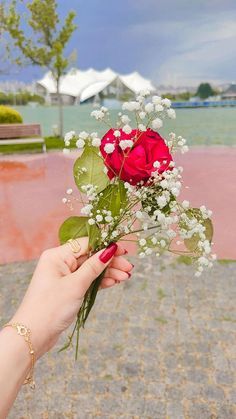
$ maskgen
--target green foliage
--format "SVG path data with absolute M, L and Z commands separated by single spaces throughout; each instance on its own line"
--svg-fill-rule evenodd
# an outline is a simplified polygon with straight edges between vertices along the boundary
M 206 235 L 206 239 L 211 243 L 213 236 L 213 226 L 212 222 L 209 218 L 205 219 L 202 217 L 200 209 L 196 208 L 192 208 L 187 211 L 186 210 L 186 214 L 189 218 L 193 217 L 197 219 L 197 221 L 201 223 L 205 228 L 204 234 Z M 200 240 L 199 234 L 195 233 L 191 238 L 183 240 L 186 247 L 189 251 L 193 252 L 197 251 L 197 247 Z
M 134 96 L 133 92 L 129 91 L 128 91 L 124 93 L 119 95 L 119 100 L 124 102 L 129 101 L 133 99 L 134 99 L 135 96 Z
M 28 153 L 32 151 L 33 152 L 42 152 L 42 146 L 39 144 L 13 144 L 11 145 L 1 145 L 0 152 L 3 153 L 12 154 L 10 153 L 26 152 Z M 53 150 L 57 149 L 62 150 L 64 147 L 64 142 L 63 138 L 59 137 L 51 136 L 49 137 L 44 137 L 45 141 L 47 150 Z M 72 141 L 71 144 L 71 148 L 75 148 L 75 146 Z
M 22 123 L 23 121 L 22 117 L 19 112 L 9 107 L 5 106 L 0 106 L 0 124 L 18 123 Z
M 216 261 L 222 265 L 228 265 L 232 263 L 236 263 L 236 260 L 232 259 L 219 259 Z
M 39 95 L 30 93 L 31 92 L 26 91 L 22 91 L 15 94 L 11 93 L 7 94 L 0 92 L 0 104 L 7 105 L 26 105 L 30 102 L 36 102 L 40 104 L 44 104 L 45 101 L 43 97 Z
M 188 101 L 192 96 L 193 98 L 193 93 L 192 93 L 188 91 L 184 91 L 186 92 L 175 93 L 177 94 L 170 93 L 166 93 L 162 94 L 162 96 L 171 100 L 172 101 Z
M 93 250 L 95 251 L 96 250 L 99 248 L 99 245 L 101 237 L 101 232 L 96 224 L 90 225 L 87 222 L 87 234 L 89 238 L 89 247 Z
M 201 83 L 198 87 L 196 94 L 198 96 L 202 99 L 206 99 L 207 98 L 214 95 L 215 93 L 210 84 L 208 83 Z
M 76 15 L 74 11 L 70 11 L 67 15 L 63 24 L 61 26 L 61 20 L 57 12 L 57 5 L 56 0 L 33 0 L 30 2 L 26 2 L 28 17 L 27 21 L 28 27 L 25 27 L 25 14 L 17 11 L 17 0 L 12 0 L 7 8 L 5 7 L 0 14 L 0 27 L 9 34 L 19 54 L 14 61 L 19 65 L 27 64 L 40 66 L 49 69 L 55 81 L 58 98 L 59 108 L 59 119 L 60 135 L 63 136 L 62 107 L 62 102 L 59 93 L 59 88 L 60 80 L 70 63 L 70 58 L 64 54 L 65 49 L 71 37 L 77 26 L 73 23 Z
M 166 319 L 162 316 L 160 316 L 158 317 L 153 318 L 156 319 L 154 320 L 162 324 L 163 325 L 168 323 Z
M 87 225 L 88 217 L 83 217 L 73 216 L 68 218 L 68 219 L 64 221 L 59 230 L 59 239 L 61 244 L 62 244 L 66 243 L 69 239 L 73 239 L 79 237 L 87 236 L 88 234 Z
M 192 258 L 190 256 L 182 255 L 180 256 L 175 260 L 179 263 L 187 265 L 192 265 Z
M 100 195 L 100 197 L 97 208 L 101 210 L 105 209 L 111 211 L 113 217 L 121 215 L 120 214 L 120 209 L 125 207 L 127 204 L 127 192 L 124 186 L 124 182 L 118 181 L 118 184 L 111 184 L 106 187 L 102 192 Z
M 29 15 L 27 22 L 28 24 L 28 30 L 24 31 L 22 27 L 22 13 L 17 13 L 17 0 L 12 0 L 8 9 L 2 16 L 3 29 L 8 32 L 13 40 L 15 45 L 19 50 L 21 54 L 17 59 L 19 64 L 22 64 L 22 56 L 29 60 L 30 64 L 48 67 L 52 72 L 56 79 L 62 75 L 66 69 L 69 63 L 67 58 L 63 54 L 64 49 L 77 26 L 73 23 L 76 14 L 73 10 L 69 12 L 62 27 L 59 27 L 60 20 L 57 11 L 57 4 L 55 0 L 34 0 L 26 5 Z
M 160 209 L 167 216 L 170 212 L 170 205 L 174 200 L 175 202 L 175 198 L 173 194 L 170 194 L 170 200 L 167 205 L 163 208 L 159 208 L 158 204 L 157 203 L 156 198 L 163 193 L 164 189 L 159 185 L 157 183 L 156 187 L 147 192 L 147 196 L 145 200 L 141 201 L 143 209 L 151 216 L 153 215 L 154 211 Z
M 166 297 L 167 297 L 166 293 L 165 292 L 162 288 L 158 288 L 157 293 L 159 299 L 161 300 L 165 298 Z
M 108 179 L 107 175 L 103 172 L 104 166 L 103 160 L 99 156 L 97 153 L 97 148 L 90 146 L 85 146 L 84 150 L 81 156 L 75 161 L 74 168 L 74 176 L 75 182 L 78 188 L 83 192 L 83 186 L 90 184 L 97 186 L 96 192 L 100 192 L 105 189 L 108 183 Z M 82 168 L 86 168 L 87 172 L 82 172 Z

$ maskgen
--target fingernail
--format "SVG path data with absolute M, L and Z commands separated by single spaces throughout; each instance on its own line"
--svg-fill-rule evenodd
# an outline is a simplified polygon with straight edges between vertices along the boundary
M 132 265 L 132 270 L 134 268 L 134 264 L 130 264 Z
M 128 254 L 128 252 L 125 248 L 124 254 Z
M 104 263 L 104 264 L 108 262 L 114 255 L 118 247 L 116 243 L 110 243 L 108 246 L 102 253 L 99 257 L 100 261 Z
M 131 273 L 129 272 L 127 272 L 127 273 L 130 279 L 131 276 Z

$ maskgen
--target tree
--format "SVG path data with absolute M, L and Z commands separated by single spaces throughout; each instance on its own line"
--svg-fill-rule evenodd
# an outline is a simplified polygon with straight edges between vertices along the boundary
M 2 26 L 12 39 L 20 54 L 15 61 L 19 65 L 31 64 L 46 68 L 50 71 L 55 82 L 58 105 L 59 113 L 59 128 L 60 136 L 63 136 L 63 106 L 61 96 L 59 92 L 61 79 L 70 65 L 70 57 L 65 55 L 65 49 L 73 33 L 77 27 L 74 23 L 74 19 L 76 15 L 75 11 L 70 11 L 66 17 L 63 24 L 60 25 L 60 20 L 57 11 L 57 5 L 56 0 L 34 0 L 26 6 L 29 12 L 27 20 L 28 28 L 22 30 L 22 13 L 17 12 L 17 0 L 12 0 L 10 6 L 0 15 Z
M 3 15 L 4 5 L 2 4 L 0 4 L 0 75 L 2 75 L 9 74 L 10 66 L 11 68 L 9 61 L 9 54 L 10 50 L 9 45 L 3 37 L 3 35 L 4 29 L 2 23 L 3 19 Z
M 198 96 L 202 99 L 205 99 L 209 97 L 209 96 L 213 96 L 215 93 L 210 84 L 208 83 L 201 83 L 198 88 L 196 94 Z

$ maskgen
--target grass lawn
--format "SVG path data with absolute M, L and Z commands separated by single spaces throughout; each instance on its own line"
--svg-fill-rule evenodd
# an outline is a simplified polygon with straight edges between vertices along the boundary
M 42 152 L 42 144 L 33 144 L 11 145 L 1 145 L 1 140 L 0 142 L 0 154 L 24 153 L 38 152 Z M 63 149 L 64 147 L 64 140 L 59 137 L 45 137 L 45 140 L 47 151 L 52 150 Z M 72 148 L 75 148 L 75 140 L 73 145 L 72 141 L 71 144 Z

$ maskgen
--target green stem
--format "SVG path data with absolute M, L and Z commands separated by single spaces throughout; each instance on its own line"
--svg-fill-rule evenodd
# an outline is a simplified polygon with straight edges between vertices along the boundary
M 77 320 L 70 340 L 70 344 L 75 331 L 76 329 L 76 346 L 75 357 L 76 361 L 78 359 L 79 341 L 80 329 L 85 326 L 85 323 L 93 306 L 94 305 L 99 287 L 104 276 L 105 270 L 93 281 L 93 282 L 90 286 L 85 295 L 84 298 L 83 302 L 79 311 L 77 315 Z

